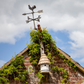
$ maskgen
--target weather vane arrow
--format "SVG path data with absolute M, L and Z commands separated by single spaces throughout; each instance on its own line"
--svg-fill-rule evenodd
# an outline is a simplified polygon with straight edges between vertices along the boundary
M 34 18 L 34 14 L 35 13 L 42 13 L 43 11 L 44 10 L 40 10 L 36 12 L 34 12 L 34 10 L 36 7 L 35 5 L 31 7 L 32 6 L 28 5 L 29 9 L 33 12 L 27 13 L 23 13 L 22 15 L 32 14 L 32 16 L 33 18 L 29 18 L 29 15 L 27 18 L 29 19 L 25 21 L 27 22 L 25 23 L 29 23 L 29 22 L 33 21 L 35 31 L 36 30 L 37 30 L 36 26 L 35 25 L 35 21 L 41 22 L 40 21 L 41 18 L 39 14 L 37 18 Z

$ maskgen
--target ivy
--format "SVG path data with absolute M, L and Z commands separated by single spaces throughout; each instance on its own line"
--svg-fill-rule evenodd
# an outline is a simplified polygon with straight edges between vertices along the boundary
M 41 73 L 39 72 L 35 75 L 40 79 L 41 79 L 45 76 Z
M 72 63 L 70 59 L 68 61 L 65 57 L 65 56 L 62 55 L 56 47 L 56 43 L 52 38 L 49 32 L 45 29 L 43 29 L 41 33 L 38 29 L 37 31 L 33 30 L 30 32 L 31 39 L 30 43 L 31 42 L 28 46 L 29 50 L 28 48 L 28 54 L 30 57 L 29 61 L 30 61 L 32 65 L 36 66 L 37 65 L 40 58 L 40 41 L 42 42 L 44 46 L 45 52 L 50 61 L 51 65 L 51 69 L 53 72 L 57 72 L 57 73 L 61 74 L 61 75 L 63 79 L 62 78 L 61 83 L 65 83 L 68 84 L 67 79 L 68 81 L 68 72 L 67 70 L 63 68 L 59 68 L 58 66 L 55 66 L 56 61 L 55 60 L 56 56 L 55 58 L 56 55 L 60 57 L 60 58 L 64 60 L 64 62 L 68 64 L 70 66 L 75 70 L 77 69 L 77 66 Z M 23 60 L 22 56 L 16 56 L 15 59 L 11 59 L 11 62 L 9 66 L 7 66 L 0 70 L 0 84 L 9 84 L 9 80 L 13 80 L 22 82 L 23 84 L 27 84 L 28 75 L 28 71 L 25 70 L 24 62 L 24 58 Z M 35 75 L 40 79 L 41 79 L 45 76 L 39 72 Z M 31 70 L 30 73 L 34 72 L 34 70 Z M 39 81 L 41 82 L 44 80 Z
M 55 66 L 54 64 L 57 62 L 54 60 L 55 56 L 53 56 L 51 57 L 51 53 L 48 53 L 48 56 L 47 56 L 50 59 L 50 62 L 51 62 L 51 69 L 53 72 L 56 72 L 62 75 L 63 79 L 61 80 L 61 83 L 65 83 L 67 80 L 68 79 L 68 71 L 66 69 L 63 68 L 60 68 L 58 66 Z M 54 65 L 54 66 L 53 65 Z M 68 83 L 68 82 L 67 83 Z
M 31 43 L 33 44 L 28 45 L 29 51 L 28 55 L 32 57 L 28 60 L 31 62 L 31 64 L 36 65 L 37 65 L 37 63 L 40 57 L 40 44 L 35 43 Z
M 0 84 L 9 84 L 9 81 L 12 80 L 19 81 L 23 83 L 23 82 L 26 83 L 27 81 L 28 76 L 28 72 L 26 69 L 25 71 L 24 60 L 22 57 L 24 56 L 18 56 L 20 57 L 16 56 L 15 55 L 15 59 L 11 59 L 11 62 L 9 66 L 4 66 L 4 68 L 2 69 L 0 69 Z
M 40 79 L 39 83 L 42 83 L 44 80 L 41 79 L 45 77 L 45 75 L 39 72 L 34 76 L 37 76 L 38 79 Z
M 63 78 L 61 81 L 61 83 L 67 82 L 65 83 L 68 84 L 67 79 L 68 81 L 68 71 L 67 70 L 63 68 L 58 68 L 60 67 L 53 65 L 57 62 L 53 59 L 57 58 L 55 56 L 57 55 L 58 56 L 62 59 L 63 59 L 65 63 L 66 63 L 70 66 L 75 70 L 77 69 L 77 66 L 72 63 L 71 60 L 67 60 L 65 57 L 65 56 L 62 55 L 56 47 L 56 43 L 52 38 L 49 32 L 45 29 L 43 29 L 41 33 L 38 29 L 37 31 L 33 30 L 30 32 L 31 40 L 30 42 L 32 43 L 28 45 L 29 50 L 28 54 L 29 52 L 30 59 L 29 59 L 32 65 L 37 65 L 40 58 L 40 41 L 43 43 L 45 51 L 44 49 L 44 51 L 49 59 L 51 64 L 51 68 L 53 72 L 61 73 L 61 74 Z M 38 72 L 36 75 L 37 77 L 38 75 L 38 78 L 42 79 L 39 77 L 43 77 L 43 75 Z

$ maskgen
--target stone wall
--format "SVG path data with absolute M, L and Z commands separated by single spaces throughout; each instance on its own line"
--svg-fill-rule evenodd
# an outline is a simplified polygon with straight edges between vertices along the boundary
M 82 72 L 78 70 L 79 71 L 74 71 L 68 64 L 64 63 L 64 62 L 61 58 L 60 59 L 57 55 L 55 59 L 56 61 L 56 63 L 54 65 L 58 66 L 59 68 L 63 68 L 68 70 L 69 74 L 69 77 L 67 81 L 69 81 L 70 84 L 77 84 L 75 83 L 80 84 L 84 84 L 83 79 L 82 81 L 83 77 L 83 73 Z M 28 69 L 29 76 L 28 80 L 28 84 L 39 84 L 40 79 L 38 79 L 35 75 L 40 69 L 39 70 L 39 66 L 32 66 L 29 60 L 30 57 L 28 57 L 27 53 L 24 55 L 25 59 L 24 64 L 26 68 L 27 71 Z M 60 81 L 62 80 L 62 76 L 56 72 L 54 73 L 51 71 L 50 73 L 46 73 L 45 76 L 44 81 L 45 79 L 44 83 L 41 84 L 61 84 Z M 10 84 L 22 84 L 18 82 L 19 83 L 15 83 L 14 81 L 11 81 Z M 34 70 L 36 72 L 31 72 L 31 70 Z M 31 69 L 28 68 L 30 65 Z
M 81 71 L 77 70 L 79 71 L 74 71 L 67 63 L 63 63 L 65 62 L 60 58 L 57 56 L 56 55 L 55 61 L 56 59 L 56 64 L 54 64 L 61 68 L 63 68 L 67 70 L 68 70 L 69 74 L 69 79 L 68 80 L 70 84 L 74 84 L 78 83 L 81 84 L 83 83 L 84 84 L 82 78 L 83 80 L 83 74 L 84 76 L 83 72 L 82 74 Z M 58 78 L 57 78 L 59 82 L 57 83 L 60 84 L 60 80 L 62 79 L 61 76 L 60 77 L 58 73 Z

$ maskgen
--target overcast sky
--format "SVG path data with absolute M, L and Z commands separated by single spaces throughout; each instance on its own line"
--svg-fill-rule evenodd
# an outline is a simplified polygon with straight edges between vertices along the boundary
M 35 11 L 41 10 L 42 8 L 43 12 L 44 13 L 40 14 L 42 18 L 41 19 L 40 23 L 42 28 L 45 27 L 47 27 L 47 29 L 50 33 L 56 42 L 58 47 L 60 48 L 68 54 L 76 61 L 79 62 L 84 68 L 84 0 L 0 0 L 0 67 L 6 62 L 10 60 L 12 56 L 12 54 L 13 56 L 15 51 L 17 55 L 20 51 L 21 51 L 27 46 L 22 44 L 25 43 L 26 45 L 26 41 L 29 41 L 29 37 L 30 27 L 34 28 L 33 27 L 33 22 L 26 24 L 25 20 L 27 20 L 27 16 L 22 16 L 22 13 L 32 12 L 28 9 L 28 4 L 32 5 L 30 6 L 36 5 L 37 9 L 36 7 Z M 37 15 L 39 14 L 35 14 L 35 17 L 39 16 Z M 39 24 L 39 22 L 36 22 L 36 24 Z M 29 17 L 32 17 L 30 14 Z

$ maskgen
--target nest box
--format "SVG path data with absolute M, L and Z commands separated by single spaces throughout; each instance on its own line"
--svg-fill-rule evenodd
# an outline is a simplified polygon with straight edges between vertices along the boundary
M 40 65 L 40 69 L 41 73 L 48 73 L 49 72 L 49 68 L 50 62 L 46 55 L 47 54 L 41 54 L 41 57 L 39 61 L 38 65 Z

